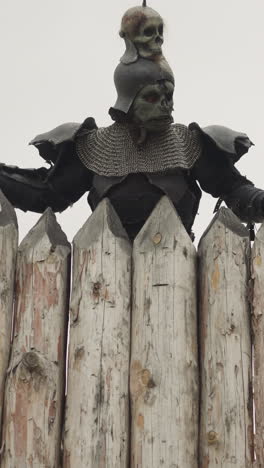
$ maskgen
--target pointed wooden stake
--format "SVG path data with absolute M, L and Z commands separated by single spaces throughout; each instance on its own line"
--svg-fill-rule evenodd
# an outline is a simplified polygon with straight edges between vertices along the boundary
M 71 316 L 68 393 L 67 397 L 64 444 L 64 467 L 71 468 L 82 466 L 88 468 L 110 467 L 127 468 L 129 440 L 129 420 L 128 383 L 130 340 L 131 245 L 121 224 L 109 201 L 104 199 L 74 239 L 73 282 L 71 305 Z
M 264 223 L 257 233 L 252 252 L 252 317 L 253 333 L 254 355 L 254 395 L 256 414 L 256 433 L 255 437 L 256 467 L 261 468 L 264 466 L 264 389 L 264 319 L 263 315 L 264 311 L 264 290 L 263 286 L 264 282 Z
M 196 251 L 170 201 L 163 197 L 142 229 L 135 240 L 133 252 L 133 292 L 131 377 L 132 421 L 131 468 L 157 467 L 162 466 L 166 467 L 197 468 L 198 424 L 198 370 L 196 304 Z
M 15 326 L 13 348 L 7 381 L 4 413 L 3 440 L 5 444 L 0 468 L 40 466 L 59 467 L 60 458 L 62 413 L 64 396 L 65 352 L 70 271 L 70 246 L 56 221 L 55 216 L 49 208 L 36 225 L 23 240 L 19 248 L 16 281 Z
M 201 378 L 200 467 L 228 467 L 235 466 L 252 468 L 252 441 L 253 435 L 252 412 L 251 375 L 251 350 L 249 306 L 247 295 L 248 291 L 250 248 L 248 232 L 231 211 L 225 208 L 221 208 L 214 218 L 202 239 L 199 246 L 199 323 L 201 360 L 200 364 Z
M 1 433 L 2 411 L 4 395 L 4 389 L 10 351 L 12 318 L 13 314 L 15 264 L 17 251 L 18 238 L 16 212 L 0 190 L 0 440 L 1 438 Z

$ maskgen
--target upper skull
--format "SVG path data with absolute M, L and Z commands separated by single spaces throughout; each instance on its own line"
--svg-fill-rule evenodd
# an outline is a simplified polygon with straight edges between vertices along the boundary
M 164 22 L 160 15 L 154 10 L 148 7 L 135 7 L 130 9 L 124 14 L 121 25 L 120 36 L 123 37 L 127 41 L 131 41 L 136 48 L 139 56 L 146 58 L 153 58 L 158 55 L 162 55 L 162 45 L 164 41 L 163 34 Z

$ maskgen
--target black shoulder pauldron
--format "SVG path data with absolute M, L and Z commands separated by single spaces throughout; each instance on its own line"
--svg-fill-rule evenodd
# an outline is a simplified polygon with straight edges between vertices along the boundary
M 249 148 L 254 145 L 247 135 L 244 133 L 234 131 L 226 127 L 218 125 L 214 125 L 201 128 L 197 123 L 193 123 L 188 127 L 192 130 L 198 130 L 203 140 L 204 145 L 206 150 L 210 150 L 215 151 L 224 153 L 229 155 L 232 159 L 235 164 L 244 154 L 248 152 Z
M 59 126 L 55 128 L 48 132 L 41 134 L 37 135 L 29 144 L 35 146 L 38 150 L 41 157 L 50 163 L 56 164 L 56 163 L 62 152 L 65 154 L 69 154 L 69 148 L 72 153 L 72 148 L 74 144 L 75 138 L 81 131 L 86 130 L 90 130 L 97 129 L 97 126 L 93 118 L 87 118 L 82 124 L 78 123 L 66 123 Z

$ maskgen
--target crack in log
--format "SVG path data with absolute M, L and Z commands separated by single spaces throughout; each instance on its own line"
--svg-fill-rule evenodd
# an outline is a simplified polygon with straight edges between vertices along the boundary
M 152 287 L 162 287 L 169 286 L 169 284 L 167 283 L 156 283 L 158 284 L 153 284 Z

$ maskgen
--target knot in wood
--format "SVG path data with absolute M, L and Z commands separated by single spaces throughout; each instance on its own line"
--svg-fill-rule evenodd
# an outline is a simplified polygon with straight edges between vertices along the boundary
M 162 237 L 161 233 L 156 233 L 153 238 L 153 240 L 152 238 L 154 244 L 156 245 L 160 244 L 160 243 L 162 239 Z
M 218 441 L 218 434 L 214 431 L 210 431 L 208 434 L 208 444 L 211 445 L 216 444 Z
M 28 352 L 23 355 L 22 361 L 25 367 L 32 371 L 40 370 L 42 367 L 42 365 L 39 356 L 34 352 Z
M 93 294 L 97 299 L 99 296 L 101 287 L 101 283 L 100 282 L 96 282 L 95 284 L 94 282 L 93 289 Z
M 156 385 L 150 372 L 148 369 L 143 369 L 142 371 L 141 378 L 143 385 L 149 388 L 153 388 L 157 386 Z
M 75 360 L 81 359 L 83 358 L 85 353 L 85 349 L 84 346 L 80 346 L 82 347 L 77 347 L 74 353 L 74 356 Z

